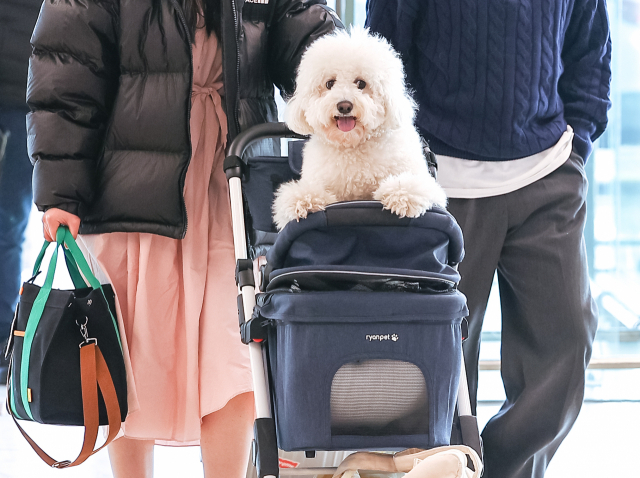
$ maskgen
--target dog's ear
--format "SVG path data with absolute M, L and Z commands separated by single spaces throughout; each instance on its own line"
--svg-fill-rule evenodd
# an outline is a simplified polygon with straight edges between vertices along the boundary
M 294 94 L 287 104 L 285 112 L 285 120 L 289 128 L 293 131 L 299 134 L 308 135 L 312 134 L 313 130 L 307 121 L 305 115 L 305 111 L 302 105 L 303 103 L 303 99 L 299 94 Z
M 412 125 L 414 119 L 416 108 L 416 104 L 405 88 L 404 84 L 400 83 L 391 88 L 387 87 L 383 87 L 383 96 L 385 107 L 385 125 L 387 129 L 397 129 L 403 126 Z

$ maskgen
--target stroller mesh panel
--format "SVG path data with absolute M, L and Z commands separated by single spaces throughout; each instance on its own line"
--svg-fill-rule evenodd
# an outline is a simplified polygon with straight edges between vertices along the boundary
M 333 435 L 363 435 L 367 436 L 424 434 L 429 428 L 428 396 L 425 379 L 420 369 L 412 363 L 396 360 L 381 360 L 377 359 L 347 363 L 338 370 L 332 381 L 330 402 L 331 412 L 331 431 Z

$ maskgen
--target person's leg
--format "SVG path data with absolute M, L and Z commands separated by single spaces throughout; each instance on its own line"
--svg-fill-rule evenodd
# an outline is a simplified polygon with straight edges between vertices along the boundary
M 4 157 L 0 163 L 0 322 L 0 344 L 8 337 L 11 321 L 13 317 L 13 310 L 17 301 L 20 282 L 22 245 L 30 211 L 32 198 L 31 189 L 31 179 L 32 167 L 27 153 L 25 117 L 27 112 L 22 109 L 0 109 L 0 128 L 4 133 L 9 132 Z
M 252 426 L 254 419 L 254 404 L 253 393 L 249 392 L 237 396 L 229 401 L 225 407 L 202 418 L 201 446 L 205 478 L 244 478 L 246 474 L 252 436 Z
M 463 343 L 470 398 L 473 412 L 475 415 L 478 378 L 478 364 L 480 348 L 480 339 L 483 322 L 489 296 L 507 227 L 506 204 L 502 196 L 475 199 L 449 199 L 448 211 L 455 217 L 463 232 L 465 252 L 465 256 L 459 267 L 461 279 L 458 289 L 466 295 L 469 312 L 469 338 Z
M 153 478 L 153 458 L 154 442 L 151 440 L 138 440 L 122 437 L 115 440 L 108 446 L 109 458 L 114 478 Z
M 509 195 L 509 230 L 498 267 L 502 313 L 502 375 L 507 398 L 500 412 L 488 422 L 482 434 L 485 452 L 485 477 L 490 478 L 542 478 L 551 458 L 577 418 L 584 394 L 585 376 L 597 323 L 597 313 L 590 292 L 583 232 L 585 217 L 586 181 L 580 158 L 572 157 L 566 164 L 545 178 Z

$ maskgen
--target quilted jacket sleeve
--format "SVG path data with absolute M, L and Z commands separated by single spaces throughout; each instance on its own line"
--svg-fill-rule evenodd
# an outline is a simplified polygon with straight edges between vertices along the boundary
M 327 6 L 325 0 L 277 0 L 269 34 L 269 49 L 270 55 L 269 62 L 270 74 L 275 84 L 286 96 L 290 96 L 294 92 L 296 71 L 304 51 L 313 41 L 322 36 L 344 26 L 334 12 Z
M 46 0 L 43 5 L 31 41 L 33 49 L 31 57 L 27 90 L 27 102 L 31 111 L 27 116 L 28 146 L 31 160 L 34 165 L 33 181 L 34 201 L 41 211 L 57 207 L 82 217 L 84 206 L 91 203 L 95 189 L 96 162 L 103 147 L 105 132 L 117 90 L 119 69 L 117 38 L 118 0 Z

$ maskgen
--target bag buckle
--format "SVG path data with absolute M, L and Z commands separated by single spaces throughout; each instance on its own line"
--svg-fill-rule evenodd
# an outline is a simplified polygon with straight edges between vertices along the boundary
M 87 325 L 88 321 L 88 317 L 86 315 L 82 324 L 76 318 L 76 324 L 80 327 L 80 331 L 84 339 L 79 345 L 80 349 L 81 348 L 92 343 L 97 346 L 97 338 L 90 338 L 88 335 Z
M 51 465 L 52 467 L 58 469 L 65 468 L 71 464 L 71 461 L 67 460 L 65 460 L 61 462 L 57 462 Z

